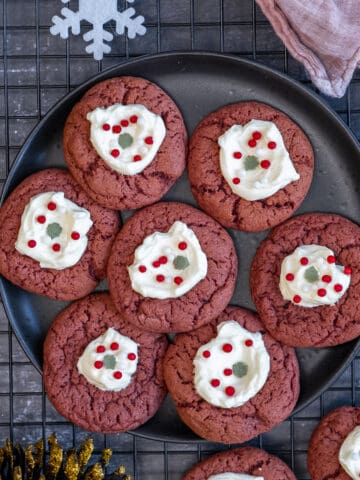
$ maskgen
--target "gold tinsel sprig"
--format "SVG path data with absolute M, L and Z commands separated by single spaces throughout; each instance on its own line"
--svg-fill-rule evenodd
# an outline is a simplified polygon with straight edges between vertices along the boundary
M 73 448 L 64 452 L 54 433 L 48 439 L 49 453 L 47 462 L 45 459 L 45 445 L 43 440 L 38 441 L 33 445 L 29 445 L 25 449 L 19 444 L 13 445 L 8 439 L 5 443 L 3 447 L 0 447 L 0 480 L 102 480 L 105 478 L 113 480 L 131 480 L 131 476 L 125 473 L 125 468 L 121 466 L 111 474 L 105 474 L 105 469 L 109 463 L 113 451 L 107 448 L 103 450 L 100 460 L 91 465 L 89 463 L 92 458 L 94 447 L 93 439 L 90 438 L 81 443 L 79 449 Z

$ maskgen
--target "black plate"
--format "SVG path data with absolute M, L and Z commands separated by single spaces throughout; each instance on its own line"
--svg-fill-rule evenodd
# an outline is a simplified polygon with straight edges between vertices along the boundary
M 58 103 L 39 124 L 30 135 L 19 154 L 4 188 L 2 199 L 29 174 L 47 167 L 64 166 L 62 147 L 62 132 L 65 120 L 73 105 L 91 85 L 106 78 L 118 75 L 141 76 L 153 81 L 166 90 L 180 107 L 190 135 L 198 122 L 211 111 L 226 104 L 246 100 L 256 100 L 265 102 L 285 112 L 300 125 L 309 137 L 315 150 L 316 164 L 314 180 L 310 192 L 298 212 L 337 212 L 360 224 L 360 193 L 359 147 L 356 140 L 340 119 L 315 95 L 291 79 L 260 65 L 234 57 L 217 54 L 188 52 L 186 53 L 164 54 L 136 59 L 101 73 L 72 92 Z M 48 328 L 56 314 L 64 307 L 65 303 L 53 301 L 28 293 L 1 278 L 0 288 L 7 314 L 20 343 L 36 367 L 41 371 L 42 344 Z M 296 411 L 301 410 L 330 385 L 350 361 L 359 342 L 355 340 L 346 344 L 328 349 L 299 349 L 298 353 L 301 369 L 301 392 Z M 169 397 L 156 416 L 134 433 L 154 439 L 182 441 L 199 440 L 179 419 Z M 250 262 L 260 241 L 265 237 L 267 233 L 253 234 L 231 231 L 239 256 L 239 275 L 232 303 L 254 309 L 249 292 L 248 277 Z M 164 198 L 195 204 L 185 174 Z M 123 213 L 123 220 L 127 218 L 130 213 Z

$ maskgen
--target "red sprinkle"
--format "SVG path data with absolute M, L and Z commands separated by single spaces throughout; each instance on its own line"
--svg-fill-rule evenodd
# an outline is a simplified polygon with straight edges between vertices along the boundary
M 235 393 L 235 388 L 231 386 L 227 386 L 229 387 L 226 387 L 225 391 L 226 395 L 231 396 L 233 396 Z
M 51 211 L 55 210 L 57 206 L 56 205 L 54 202 L 49 202 L 47 206 L 48 210 L 52 210 Z
M 108 123 L 104 123 L 102 128 L 104 129 L 102 130 L 109 131 L 110 129 L 110 125 Z
M 300 303 L 301 301 L 301 297 L 299 295 L 295 295 L 293 298 L 293 302 L 296 303 Z
M 122 373 L 120 371 L 116 371 L 113 373 L 113 377 L 116 379 L 121 379 L 122 377 Z
M 121 133 L 121 129 L 122 130 L 120 125 L 114 125 L 112 128 L 112 132 L 117 134 Z
M 57 252 L 61 250 L 61 248 L 60 244 L 56 243 L 52 246 L 53 251 Z
M 130 122 L 133 123 L 137 123 L 138 119 L 139 118 L 135 115 L 132 115 L 130 118 Z
M 202 354 L 204 358 L 209 358 L 211 356 L 211 352 L 208 350 L 204 350 Z
M 328 283 L 330 283 L 332 281 L 332 277 L 329 275 L 323 275 L 322 277 L 322 281 Z
M 147 270 L 146 266 L 142 265 L 140 265 L 139 268 L 138 268 L 141 273 L 145 273 Z
M 160 267 L 160 262 L 161 261 L 157 260 L 152 263 L 153 267 L 158 268 Z
M 133 161 L 136 162 L 142 160 L 142 159 L 141 155 L 136 155 L 133 157 Z
M 162 256 L 159 258 L 159 262 L 162 264 L 166 264 L 168 260 L 166 256 Z
M 103 345 L 101 345 L 97 347 L 96 352 L 99 353 L 104 353 L 106 349 L 105 348 Z
M 187 243 L 185 242 L 181 242 L 178 244 L 178 248 L 181 250 L 185 250 L 187 247 Z
M 287 273 L 285 277 L 287 281 L 293 281 L 295 277 L 294 278 L 294 274 L 290 273 Z
M 252 135 L 253 139 L 258 140 L 262 137 L 262 134 L 258 131 L 254 131 Z
M 233 184 L 238 185 L 236 184 L 240 184 L 240 178 L 238 177 L 234 177 L 232 180 Z
M 334 262 L 336 261 L 335 256 L 331 255 L 330 255 L 327 257 L 327 262 L 330 264 L 336 263 Z
M 120 155 L 120 151 L 118 149 L 115 149 L 111 150 L 110 154 L 115 158 L 116 158 Z
M 256 147 L 257 143 L 255 139 L 251 139 L 248 141 L 248 145 L 253 148 Z
M 268 169 L 270 167 L 271 163 L 269 160 L 262 160 L 260 163 L 261 167 L 265 169 Z
M 340 284 L 335 284 L 334 286 L 334 290 L 337 292 L 341 292 L 343 290 L 343 286 Z
M 43 224 L 46 222 L 46 217 L 43 215 L 39 215 L 37 218 L 38 223 Z
M 344 269 L 344 274 L 349 275 L 351 275 L 352 271 L 352 268 L 350 266 L 346 266 Z
M 183 281 L 182 277 L 177 276 L 177 277 L 174 278 L 174 283 L 177 283 L 175 284 L 180 285 Z
M 308 264 L 309 261 L 308 258 L 304 257 L 303 256 L 300 260 L 301 265 L 305 265 L 304 266 Z
M 253 345 L 253 341 L 250 339 L 246 339 L 244 343 L 245 343 L 245 346 L 250 347 Z
M 225 376 L 229 376 L 232 375 L 232 369 L 228 368 L 225 368 L 223 372 Z
M 146 137 L 145 140 L 144 140 L 147 145 L 152 145 L 153 143 L 153 139 L 150 135 L 149 137 Z
M 165 276 L 161 274 L 160 274 L 156 276 L 156 280 L 159 282 L 163 282 L 165 280 Z
M 110 349 L 114 351 L 114 350 L 118 350 L 119 348 L 119 344 L 116 342 L 112 342 L 110 346 Z
M 128 359 L 132 361 L 134 361 L 136 358 L 136 354 L 134 353 L 129 353 L 128 355 Z
M 236 159 L 241 159 L 242 157 L 242 153 L 238 151 L 237 151 L 233 153 L 233 157 Z
M 28 247 L 31 248 L 32 248 L 36 247 L 37 243 L 35 240 L 29 240 L 28 243 Z
M 225 344 L 224 344 L 222 348 L 224 352 L 229 353 L 231 352 L 233 348 L 231 344 L 227 343 Z
M 127 120 L 121 120 L 120 124 L 124 127 L 127 127 L 129 125 L 129 121 Z
M 80 238 L 80 234 L 77 232 L 75 231 L 71 233 L 71 238 L 74 240 L 79 240 Z
M 103 366 L 103 362 L 101 361 L 95 361 L 94 366 L 96 369 L 101 369 Z
M 218 387 L 220 384 L 220 380 L 218 379 L 212 379 L 211 382 L 210 382 L 213 387 Z
M 272 141 L 270 141 L 267 146 L 268 146 L 269 149 L 275 149 L 277 145 L 276 146 L 276 142 Z
M 317 292 L 318 296 L 322 297 L 326 296 L 326 289 L 322 288 L 319 288 Z

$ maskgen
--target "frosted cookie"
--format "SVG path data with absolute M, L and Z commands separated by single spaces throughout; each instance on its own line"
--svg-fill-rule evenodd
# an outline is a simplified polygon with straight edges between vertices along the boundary
M 118 77 L 106 80 L 93 86 L 74 107 L 67 119 L 64 132 L 64 149 L 65 159 L 71 172 L 91 198 L 102 205 L 119 210 L 134 209 L 150 204 L 160 199 L 170 188 L 184 170 L 187 145 L 187 134 L 181 114 L 174 102 L 161 88 L 142 78 L 128 77 Z
M 280 459 L 260 449 L 252 447 L 241 447 L 214 454 L 197 464 L 189 471 L 184 475 L 183 480 L 296 480 L 295 476 L 289 467 Z
M 294 350 L 275 341 L 268 333 L 264 333 L 260 320 L 256 314 L 244 309 L 229 306 L 218 318 L 209 324 L 189 333 L 176 335 L 174 343 L 170 345 L 165 358 L 164 367 L 165 380 L 176 406 L 180 418 L 198 435 L 210 441 L 226 443 L 241 443 L 269 430 L 289 416 L 297 401 L 299 393 L 299 368 Z
M 210 322 L 214 318 L 226 307 L 233 293 L 237 272 L 237 256 L 232 240 L 226 231 L 215 221 L 203 213 L 190 206 L 179 203 L 159 203 L 138 212 L 126 222 L 115 241 L 108 264 L 109 289 L 114 302 L 120 313 L 130 322 L 146 330 L 158 332 L 171 332 L 188 331 Z
M 312 480 L 325 480 L 330 478 L 336 480 L 358 480 L 360 476 L 360 408 L 348 407 L 341 407 L 332 411 L 322 418 L 313 433 L 309 444 L 307 461 L 309 470 Z
M 89 198 L 70 174 L 63 170 L 55 169 L 47 169 L 34 174 L 27 178 L 8 196 L 0 210 L 0 273 L 13 283 L 31 292 L 59 300 L 71 300 L 82 297 L 91 292 L 105 276 L 107 262 L 111 247 L 119 228 L 119 218 L 115 211 L 102 207 Z
M 292 215 L 306 196 L 312 180 L 314 164 L 314 156 L 310 142 L 299 126 L 283 113 L 265 104 L 254 102 L 244 102 L 223 107 L 204 118 L 197 127 L 191 139 L 188 167 L 189 178 L 194 196 L 202 209 L 226 227 L 247 231 L 260 231 L 278 224 Z
M 274 338 L 289 345 L 299 347 L 322 347 L 335 345 L 346 342 L 360 335 L 360 321 L 357 313 L 360 307 L 360 249 L 359 244 L 360 228 L 345 218 L 334 214 L 313 213 L 301 215 L 287 221 L 275 228 L 260 246 L 253 260 L 250 275 L 250 284 L 253 300 L 264 325 Z
M 145 422 L 155 414 L 167 393 L 163 377 L 162 365 L 167 345 L 166 336 L 146 333 L 127 323 L 116 310 L 108 294 L 103 293 L 91 295 L 70 305 L 57 316 L 49 330 L 44 345 L 44 360 L 43 373 L 45 387 L 48 397 L 60 414 L 83 429 L 95 432 L 110 433 L 132 430 Z

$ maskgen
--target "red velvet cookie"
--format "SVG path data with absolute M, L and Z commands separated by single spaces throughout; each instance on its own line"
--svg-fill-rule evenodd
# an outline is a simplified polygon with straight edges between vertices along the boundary
M 139 208 L 159 200 L 170 188 L 184 170 L 187 145 L 187 132 L 180 111 L 172 100 L 161 88 L 142 78 L 128 77 L 119 77 L 106 80 L 93 86 L 74 107 L 67 119 L 64 132 L 64 153 L 67 164 L 71 172 L 91 198 L 102 205 L 119 210 Z M 90 139 L 91 124 L 86 115 L 100 107 L 104 109 L 116 104 L 127 105 L 143 105 L 153 114 L 160 116 L 165 126 L 166 134 L 155 156 L 149 165 L 137 174 L 123 174 L 108 164 L 98 153 Z M 109 139 L 108 153 L 116 166 L 120 164 L 131 149 L 131 164 L 129 168 L 135 168 L 143 162 L 147 151 L 155 147 L 156 139 L 153 133 L 146 132 L 147 123 L 152 122 L 148 111 L 143 118 L 143 113 L 132 106 L 133 111 L 115 114 L 100 125 L 99 138 L 100 145 L 106 145 Z
M 247 441 L 268 430 L 285 419 L 291 414 L 299 395 L 299 369 L 295 351 L 291 348 L 280 344 L 265 332 L 257 315 L 247 310 L 235 307 L 228 307 L 216 320 L 190 333 L 177 335 L 173 344 L 169 346 L 164 363 L 165 380 L 176 406 L 179 416 L 196 434 L 210 441 L 226 443 L 239 443 Z M 238 406 L 231 407 L 228 402 L 236 401 L 239 394 L 244 402 Z
M 358 314 L 360 306 L 360 227 L 343 217 L 333 214 L 314 213 L 301 215 L 291 219 L 274 229 L 260 246 L 253 260 L 250 275 L 251 294 L 257 310 L 265 327 L 275 339 L 289 345 L 299 347 L 321 347 L 337 345 L 348 341 L 360 335 L 360 319 Z M 320 246 L 325 254 L 319 252 L 317 260 L 311 252 L 308 256 L 305 251 L 310 245 Z M 304 304 L 308 295 L 312 295 L 313 308 Z M 280 282 L 289 293 L 289 297 L 284 297 L 280 289 Z M 322 304 L 330 295 L 335 303 Z M 287 263 L 296 254 L 299 258 Z
M 360 426 L 360 408 L 346 407 L 341 407 L 332 411 L 322 418 L 313 433 L 308 448 L 308 456 L 307 460 L 309 473 L 310 473 L 312 480 L 325 480 L 329 479 L 338 480 L 350 480 L 351 478 L 341 465 L 339 461 L 339 452 L 342 445 L 346 438 L 355 428 Z M 355 457 L 358 458 L 358 445 L 354 452 Z M 359 476 L 359 469 L 357 469 L 357 479 Z
M 125 224 L 118 235 L 112 249 L 108 265 L 108 276 L 110 293 L 117 309 L 131 323 L 146 330 L 157 332 L 171 332 L 188 331 L 210 322 L 214 318 L 223 310 L 230 300 L 233 293 L 237 274 L 237 257 L 233 242 L 227 232 L 215 221 L 203 213 L 188 205 L 175 203 L 159 203 L 146 208 L 136 213 Z
M 115 211 L 102 207 L 89 198 L 79 185 L 68 172 L 58 169 L 47 169 L 34 174 L 27 178 L 8 196 L 0 210 L 0 271 L 8 280 L 26 290 L 58 300 L 71 300 L 80 298 L 91 292 L 105 276 L 107 262 L 111 247 L 119 228 L 119 218 Z M 51 200 L 47 205 L 39 204 L 30 209 L 24 228 L 38 229 L 42 241 L 36 240 L 25 233 L 23 249 L 26 253 L 20 253 L 15 247 L 21 227 L 22 216 L 32 198 L 46 192 L 64 192 L 64 199 L 58 198 L 62 202 L 69 201 L 74 202 L 74 227 L 85 213 L 79 209 L 85 209 L 89 212 L 92 225 L 88 231 L 86 249 L 74 265 L 61 269 L 40 266 L 40 261 L 31 258 L 28 254 L 47 255 L 55 261 L 63 256 L 74 255 L 73 251 L 85 238 L 85 232 L 67 230 L 71 224 L 62 226 L 64 207 Z M 64 243 L 65 241 L 71 252 L 66 254 Z M 56 219 L 50 223 L 49 218 Z M 60 221 L 56 218 L 58 212 Z
M 103 293 L 91 295 L 70 305 L 56 317 L 47 335 L 44 345 L 44 361 L 43 374 L 45 387 L 48 397 L 60 414 L 82 428 L 90 431 L 106 433 L 122 432 L 133 429 L 144 423 L 155 414 L 166 394 L 162 365 L 167 345 L 166 336 L 147 333 L 127 323 L 116 310 L 108 294 Z M 121 390 L 106 391 L 90 383 L 83 374 L 80 374 L 77 366 L 80 358 L 89 348 L 85 362 L 87 369 L 96 380 L 110 383 L 115 388 L 121 384 Z M 104 335 L 109 329 L 113 329 L 126 338 L 117 339 L 115 335 L 107 340 L 99 337 Z M 97 339 L 97 343 L 90 344 Z
M 307 137 L 297 124 L 282 112 L 262 103 L 252 102 L 243 102 L 224 107 L 210 114 L 202 120 L 191 137 L 189 153 L 188 172 L 193 194 L 202 209 L 226 227 L 247 231 L 260 231 L 278 224 L 292 215 L 307 194 L 313 177 L 314 159 L 312 147 Z M 267 197 L 254 200 L 247 199 L 249 192 L 244 196 L 234 192 L 239 187 L 245 188 L 247 182 L 253 182 L 261 188 L 268 186 L 268 176 L 270 184 L 282 181 L 277 175 L 283 175 L 285 167 L 291 169 L 293 178 L 297 178 L 296 173 L 300 176 L 296 181 L 292 181 L 274 193 L 267 189 Z M 235 125 L 241 125 L 244 129 L 241 139 L 243 143 L 239 144 L 238 138 L 239 132 L 226 139 L 227 153 L 224 160 L 229 177 L 227 181 L 222 172 L 218 140 Z M 289 166 L 287 161 L 278 166 L 272 156 L 282 148 L 282 140 L 289 154 L 293 167 Z M 273 137 L 272 131 L 267 132 L 269 126 L 247 125 L 253 119 L 273 123 L 281 133 L 280 139 Z M 251 185 L 251 195 L 255 192 Z M 252 179 L 255 174 L 258 179 Z M 237 167 L 242 169 L 239 173 Z
M 207 480 L 210 476 L 228 472 L 241 474 L 241 473 L 257 477 L 262 477 L 266 480 L 296 480 L 295 476 L 289 467 L 281 460 L 277 457 L 257 448 L 251 447 L 241 447 L 217 453 L 209 457 L 197 464 L 189 471 L 185 475 L 183 480 Z

